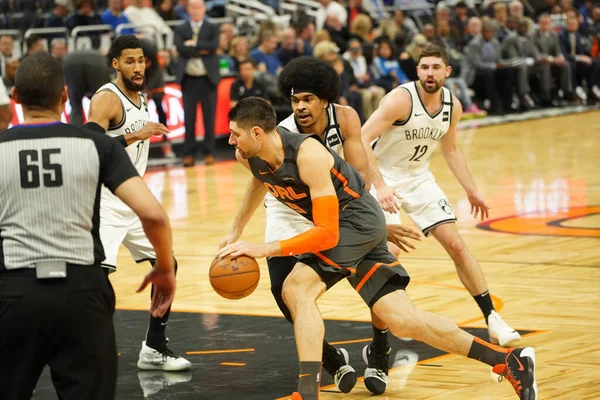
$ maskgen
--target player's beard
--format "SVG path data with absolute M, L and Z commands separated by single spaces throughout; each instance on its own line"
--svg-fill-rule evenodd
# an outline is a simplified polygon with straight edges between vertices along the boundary
M 140 74 L 132 76 L 132 79 L 129 79 L 122 75 L 122 79 L 125 86 L 128 90 L 133 91 L 140 91 L 144 89 L 146 84 L 145 78 L 143 75 Z M 134 77 L 135 79 L 137 77 L 142 77 L 143 81 L 141 85 L 135 84 L 133 81 Z
M 421 80 L 420 82 L 422 87 L 424 91 L 430 94 L 436 93 L 444 85 L 444 81 L 436 81 L 435 79 L 431 78 L 435 83 L 431 86 L 427 86 L 427 81 L 430 79 Z

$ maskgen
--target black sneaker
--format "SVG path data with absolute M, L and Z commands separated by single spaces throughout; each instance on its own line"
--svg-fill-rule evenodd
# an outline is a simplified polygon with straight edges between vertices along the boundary
M 387 387 L 388 379 L 389 357 L 391 350 L 390 346 L 384 353 L 373 348 L 373 344 L 363 347 L 363 359 L 367 366 L 364 375 L 364 381 L 365 385 L 370 392 L 376 395 L 379 395 L 384 393 Z
M 342 393 L 348 393 L 352 390 L 356 383 L 357 379 L 355 371 L 349 364 L 349 356 L 347 351 L 343 348 L 336 349 L 336 353 L 332 352 L 325 357 L 324 358 L 322 364 L 324 369 L 332 376 L 337 387 Z
M 507 355 L 504 364 L 499 364 L 493 367 L 493 372 L 501 376 L 500 381 L 504 377 L 510 382 L 521 400 L 537 400 L 538 396 L 537 383 L 535 377 L 535 353 L 533 347 L 528 347 L 521 349 L 512 349 Z

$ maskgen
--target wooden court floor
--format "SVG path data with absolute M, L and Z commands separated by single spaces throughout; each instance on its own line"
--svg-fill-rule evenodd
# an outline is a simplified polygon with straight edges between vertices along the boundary
M 600 386 L 597 371 L 600 367 L 600 150 L 600 111 L 582 114 L 460 131 L 460 144 L 478 186 L 490 205 L 490 221 L 481 224 L 469 215 L 470 207 L 464 192 L 445 164 L 439 151 L 434 154 L 431 168 L 459 218 L 458 227 L 468 247 L 481 264 L 500 313 L 514 328 L 531 331 L 521 344 L 534 346 L 537 352 L 537 374 L 540 399 L 600 399 Z M 147 183 L 170 215 L 174 232 L 174 247 L 179 264 L 178 287 L 173 310 L 179 311 L 259 316 L 280 316 L 279 310 L 271 297 L 265 259 L 260 261 L 262 277 L 257 290 L 246 299 L 235 301 L 220 298 L 211 288 L 207 278 L 208 269 L 219 242 L 226 233 L 240 203 L 249 174 L 235 161 L 184 169 L 179 167 L 151 170 L 146 175 Z M 455 356 L 442 355 L 400 367 L 391 372 L 389 389 L 382 399 L 516 399 L 512 388 L 507 382 L 497 383 L 486 366 Z M 486 327 L 475 303 L 461 285 L 451 261 L 434 238 L 417 243 L 418 249 L 399 259 L 413 278 L 407 291 L 417 306 L 449 317 L 462 326 Z M 124 247 L 119 254 L 119 271 L 112 275 L 119 309 L 144 310 L 148 305 L 148 296 L 134 293 L 148 266 L 135 264 Z M 347 284 L 341 283 L 320 299 L 320 308 L 325 319 L 366 322 L 370 319 L 367 308 Z M 246 229 L 243 240 L 263 241 L 264 210 L 260 208 Z M 371 397 L 360 381 L 350 395 L 342 395 L 331 389 L 322 393 L 321 399 L 361 399 Z M 174 348 L 181 353 L 191 350 L 220 350 L 216 349 L 190 349 L 185 342 L 178 341 L 178 321 L 169 324 L 169 335 Z M 351 354 L 352 363 L 360 375 L 365 368 L 358 351 Z M 295 353 L 281 355 L 294 367 L 297 358 Z M 242 379 L 253 379 L 240 365 L 236 372 Z M 205 362 L 202 356 L 187 356 L 197 366 Z M 366 341 L 368 337 L 345 337 L 341 341 Z M 278 397 L 266 387 L 264 399 Z M 169 398 L 169 391 L 175 387 L 162 390 L 162 398 Z M 402 220 L 411 226 L 411 221 L 404 215 Z M 245 341 L 252 348 L 252 336 Z

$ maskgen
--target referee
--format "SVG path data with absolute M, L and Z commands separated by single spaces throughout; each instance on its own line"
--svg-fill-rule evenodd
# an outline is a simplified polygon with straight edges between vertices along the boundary
M 137 173 L 123 147 L 109 136 L 59 122 L 67 96 L 61 64 L 46 52 L 36 52 L 22 61 L 16 73 L 13 98 L 23 106 L 24 124 L 0 133 L 0 273 L 0 398 L 7 400 L 30 399 L 43 367 L 48 364 L 58 397 L 67 400 L 114 399 L 116 390 L 117 356 L 113 319 L 115 296 L 105 270 L 99 266 L 105 255 L 99 236 L 99 212 L 100 190 L 102 183 L 139 215 L 148 238 L 156 249 L 157 263 L 137 291 L 143 290 L 150 282 L 156 286 L 151 308 L 152 315 L 163 316 L 173 299 L 175 290 L 171 230 L 166 214 Z

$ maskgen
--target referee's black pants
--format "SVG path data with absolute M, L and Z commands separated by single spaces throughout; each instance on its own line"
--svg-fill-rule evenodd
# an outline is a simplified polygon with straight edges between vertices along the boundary
M 45 365 L 50 367 L 52 380 L 60 400 L 109 400 L 115 398 L 117 371 L 117 355 L 113 319 L 115 300 L 113 289 L 103 268 L 97 267 L 68 265 L 66 279 L 37 279 L 35 269 L 24 269 L 0 272 L 0 398 L 4 400 L 29 400 Z

